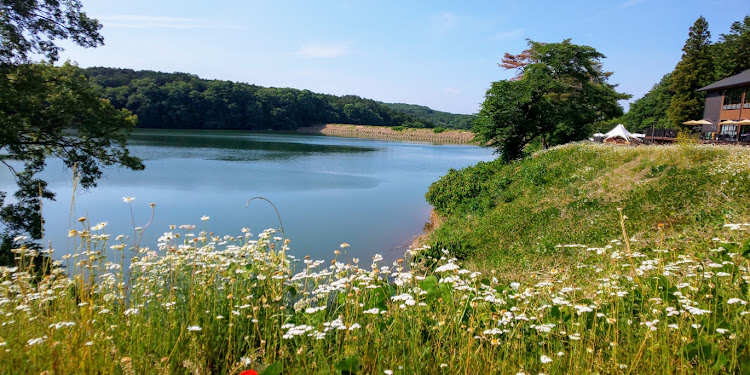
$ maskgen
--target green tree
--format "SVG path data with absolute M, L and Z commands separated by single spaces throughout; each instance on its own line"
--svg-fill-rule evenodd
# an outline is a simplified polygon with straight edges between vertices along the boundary
M 670 89 L 674 92 L 667 113 L 668 121 L 674 126 L 682 126 L 682 122 L 702 118 L 705 101 L 705 93 L 695 91 L 713 82 L 715 78 L 711 52 L 710 35 L 708 28 L 708 23 L 701 15 L 690 28 L 688 38 L 683 48 L 683 55 L 672 74 Z
M 673 94 L 670 89 L 671 81 L 671 72 L 662 77 L 659 83 L 653 86 L 651 90 L 642 97 L 631 104 L 629 110 L 622 118 L 622 122 L 626 127 L 632 131 L 640 132 L 646 129 L 657 128 L 670 128 L 670 123 L 666 116 Z
M 40 54 L 52 62 L 56 61 L 62 48 L 55 44 L 55 40 L 71 39 L 77 44 L 84 47 L 95 47 L 104 43 L 99 31 L 101 27 L 97 20 L 88 17 L 82 10 L 82 4 L 77 0 L 0 0 L 0 64 L 8 64 L 13 65 L 30 62 L 29 55 Z
M 628 99 L 629 95 L 617 92 L 614 85 L 607 83 L 611 73 L 603 71 L 600 61 L 604 56 L 591 47 L 572 44 L 569 39 L 558 43 L 541 43 L 529 41 L 530 48 L 522 53 L 521 63 L 513 65 L 520 70 L 519 76 L 511 80 L 494 82 L 488 91 L 473 128 L 479 141 L 491 147 L 495 147 L 506 162 L 521 157 L 526 146 L 538 140 L 544 148 L 551 146 L 584 139 L 592 133 L 593 123 L 622 115 L 622 109 L 617 100 Z
M 54 193 L 47 189 L 47 184 L 36 175 L 44 169 L 48 157 L 58 157 L 68 168 L 75 165 L 80 176 L 80 185 L 85 188 L 95 186 L 104 165 L 119 165 L 133 169 L 142 169 L 143 165 L 140 160 L 130 155 L 126 147 L 126 136 L 135 125 L 136 119 L 129 111 L 116 109 L 106 100 L 100 98 L 96 89 L 76 66 L 69 63 L 57 68 L 49 63 L 30 64 L 29 55 L 42 54 L 51 61 L 55 61 L 60 48 L 53 43 L 58 39 L 71 39 L 81 46 L 92 47 L 102 43 L 98 23 L 81 12 L 81 3 L 75 0 L 58 1 L 0 0 L 0 131 L 0 163 L 6 166 L 14 177 L 18 186 L 13 203 L 5 204 L 7 192 L 0 192 L 0 224 L 2 231 L 2 246 L 0 250 L 0 261 L 13 261 L 9 251 L 12 237 L 23 233 L 39 240 L 42 235 L 41 199 L 54 199 Z
M 750 14 L 741 21 L 736 21 L 731 25 L 729 34 L 720 34 L 719 42 L 713 45 L 713 53 L 716 72 L 715 79 L 719 80 L 737 74 L 750 68 Z

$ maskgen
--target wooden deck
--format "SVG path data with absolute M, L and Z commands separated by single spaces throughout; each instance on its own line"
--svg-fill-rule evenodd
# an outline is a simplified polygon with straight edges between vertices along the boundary
M 675 142 L 677 138 L 671 137 L 646 136 L 644 138 L 645 141 L 656 144 L 666 144 Z M 750 146 L 750 142 L 742 141 L 735 141 L 713 140 L 700 140 L 701 143 L 708 144 L 733 145 L 737 145 Z

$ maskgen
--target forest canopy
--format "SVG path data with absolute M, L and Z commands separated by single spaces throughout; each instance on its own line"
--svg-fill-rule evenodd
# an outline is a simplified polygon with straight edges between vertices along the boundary
M 337 96 L 290 88 L 268 88 L 250 84 L 227 81 L 202 79 L 195 75 L 183 73 L 169 73 L 98 67 L 83 70 L 89 79 L 100 88 L 100 94 L 118 108 L 127 109 L 138 116 L 138 127 L 146 128 L 265 130 L 293 130 L 299 127 L 328 123 L 339 123 L 380 126 L 466 128 L 466 115 L 454 115 L 446 112 L 415 110 L 419 106 L 403 105 L 392 105 L 352 95 Z

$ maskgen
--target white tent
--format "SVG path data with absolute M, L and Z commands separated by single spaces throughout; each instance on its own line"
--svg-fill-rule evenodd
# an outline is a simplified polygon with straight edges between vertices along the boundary
M 642 134 L 638 134 L 630 133 L 622 124 L 618 124 L 618 125 L 608 132 L 604 134 L 604 140 L 605 142 L 609 140 L 613 142 L 616 138 L 620 138 L 625 141 L 629 142 L 633 140 L 639 141 L 645 136 Z

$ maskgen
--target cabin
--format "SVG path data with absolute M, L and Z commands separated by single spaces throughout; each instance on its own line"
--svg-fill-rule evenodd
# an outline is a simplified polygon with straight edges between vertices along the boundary
M 750 142 L 750 123 L 746 120 L 750 118 L 750 69 L 718 81 L 697 90 L 707 92 L 703 118 L 713 123 L 702 126 L 702 132 L 705 138 L 730 141 L 737 141 Z

